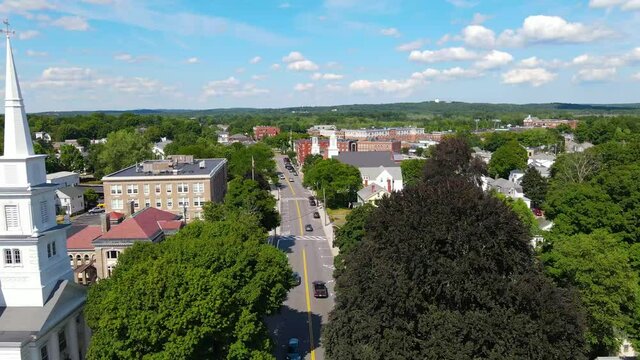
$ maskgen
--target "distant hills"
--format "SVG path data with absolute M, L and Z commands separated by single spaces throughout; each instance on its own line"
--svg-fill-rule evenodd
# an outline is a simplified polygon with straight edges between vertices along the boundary
M 429 101 L 427 102 L 376 104 L 362 104 L 327 106 L 294 107 L 282 108 L 229 108 L 194 110 L 186 109 L 149 109 L 115 110 L 77 111 L 51 112 L 43 112 L 38 114 L 47 115 L 70 116 L 98 112 L 113 115 L 118 115 L 124 113 L 131 113 L 143 115 L 171 115 L 194 116 L 206 116 L 242 114 L 269 114 L 273 115 L 282 114 L 314 114 L 334 112 L 343 113 L 370 113 L 383 112 L 446 115 L 458 114 L 463 115 L 495 113 L 529 113 L 533 114 L 546 113 L 560 113 L 581 115 L 615 113 L 637 113 L 640 109 L 640 103 L 626 104 L 582 104 L 560 103 L 525 104 L 502 104 Z

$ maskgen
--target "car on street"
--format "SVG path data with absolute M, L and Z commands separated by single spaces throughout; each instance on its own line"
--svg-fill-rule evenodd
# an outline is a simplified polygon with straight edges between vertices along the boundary
M 298 272 L 294 272 L 293 275 L 293 282 L 294 286 L 297 286 L 301 284 L 301 277 L 299 273 Z
M 95 214 L 104 213 L 105 211 L 105 209 L 101 207 L 94 207 L 87 212 L 90 214 Z
M 296 172 L 291 173 L 295 176 L 298 176 L 298 173 Z
M 314 296 L 316 298 L 327 298 L 328 296 L 328 290 L 325 283 L 321 281 L 315 281 L 313 282 Z
M 320 217 L 320 216 L 319 212 L 314 212 L 313 214 L 313 218 L 319 219 Z
M 314 231 L 313 230 L 313 228 L 311 224 L 306 224 L 305 227 L 305 231 L 310 232 Z
M 312 196 L 309 196 L 308 199 L 310 200 L 314 200 L 316 199 Z
M 279 178 L 282 180 L 285 180 L 285 176 L 282 174 L 280 176 L 279 174 Z
M 543 213 L 541 209 L 537 208 L 533 208 L 532 211 L 533 212 L 535 216 L 543 216 Z
M 291 176 L 291 178 L 289 178 L 289 182 L 294 182 L 294 180 Z
M 288 340 L 286 360 L 301 360 L 302 358 L 299 352 L 299 340 L 296 338 L 292 338 Z
M 310 200 L 309 203 L 310 206 L 316 206 L 316 204 L 315 200 Z

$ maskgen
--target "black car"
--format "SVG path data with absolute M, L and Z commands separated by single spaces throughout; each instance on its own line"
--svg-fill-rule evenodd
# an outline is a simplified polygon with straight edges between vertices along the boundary
M 294 272 L 293 275 L 293 279 L 292 279 L 294 286 L 297 286 L 301 284 L 301 277 L 299 273 L 298 272 Z
M 309 202 L 310 206 L 316 206 L 316 204 L 315 200 L 310 200 Z
M 313 218 L 319 219 L 320 217 L 320 216 L 319 212 L 314 212 L 313 214 Z
M 328 296 L 328 290 L 325 283 L 321 281 L 314 281 L 313 283 L 314 293 L 314 297 L 317 298 L 327 298 Z
M 306 224 L 305 227 L 305 231 L 310 232 L 314 231 L 313 230 L 313 228 L 311 224 Z

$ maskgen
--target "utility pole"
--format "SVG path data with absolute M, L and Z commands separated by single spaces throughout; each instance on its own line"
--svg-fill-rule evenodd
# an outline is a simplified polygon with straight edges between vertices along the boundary
M 323 189 L 323 195 L 324 213 L 324 224 L 326 227 L 327 223 L 327 211 L 326 196 L 325 189 L 323 186 L 322 191 Z
M 251 163 L 252 179 L 254 182 L 255 180 L 255 163 L 254 158 L 252 155 Z

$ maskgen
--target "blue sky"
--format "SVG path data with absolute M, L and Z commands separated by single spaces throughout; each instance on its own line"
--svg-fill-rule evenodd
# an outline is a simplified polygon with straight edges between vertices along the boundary
M 1 0 L 0 16 L 9 18 L 16 35 L 11 39 L 28 111 L 169 108 L 271 107 L 438 100 L 515 103 L 550 102 L 608 103 L 640 102 L 640 7 L 640 0 L 509 1 L 491 0 L 234 0 L 184 1 L 162 0 Z

